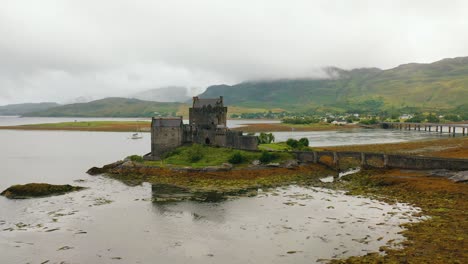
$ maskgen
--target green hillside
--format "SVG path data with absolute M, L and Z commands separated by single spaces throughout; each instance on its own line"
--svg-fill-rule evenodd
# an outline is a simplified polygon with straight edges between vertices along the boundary
M 291 110 L 305 110 L 317 107 L 324 106 L 346 109 L 350 105 L 357 104 L 370 99 L 382 101 L 385 106 L 400 107 L 410 106 L 432 108 L 453 108 L 468 102 L 468 57 L 459 57 L 461 58 L 446 59 L 429 64 L 420 64 L 414 63 L 402 65 L 392 69 L 382 70 L 375 68 L 369 68 L 349 70 L 344 70 L 337 68 L 328 68 L 327 71 L 335 78 L 325 79 L 306 79 L 246 82 L 231 86 L 225 85 L 217 85 L 209 87 L 200 97 L 209 97 L 224 96 L 227 104 L 251 107 L 271 108 L 276 107 Z
M 182 103 L 165 103 L 149 101 L 145 101 L 136 99 L 118 98 L 106 98 L 104 99 L 98 100 L 86 103 L 79 103 L 66 105 L 52 108 L 40 111 L 25 113 L 24 116 L 58 117 L 58 116 L 81 117 L 147 117 L 160 115 L 162 116 L 175 115 Z
M 29 112 L 45 110 L 50 108 L 59 106 L 60 105 L 56 103 L 45 102 L 41 103 L 29 103 L 17 104 L 13 104 L 2 106 L 0 106 L 0 115 L 22 115 Z

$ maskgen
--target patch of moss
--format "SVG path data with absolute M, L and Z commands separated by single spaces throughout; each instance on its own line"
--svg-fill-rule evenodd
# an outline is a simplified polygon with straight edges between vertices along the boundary
M 5 190 L 0 194 L 8 198 L 13 199 L 21 199 L 37 197 L 43 197 L 47 196 L 64 194 L 70 192 L 76 191 L 84 189 L 84 187 L 68 185 L 55 185 L 44 183 L 28 183 L 30 184 L 18 185 L 14 185 L 10 187 Z
M 165 158 L 161 161 L 144 161 L 144 165 L 155 166 L 165 166 L 169 165 L 177 167 L 184 166 L 186 167 L 201 168 L 209 166 L 219 166 L 224 163 L 228 163 L 234 154 L 242 156 L 242 161 L 238 163 L 238 165 L 247 164 L 259 159 L 262 154 L 261 152 L 248 151 L 219 147 L 213 147 L 195 144 L 188 146 L 182 146 L 167 154 Z M 274 156 L 270 162 L 282 162 L 291 159 L 295 159 L 291 153 L 279 152 L 272 152 Z
M 138 155 L 130 155 L 132 156 L 128 156 L 127 158 L 134 162 L 143 162 L 144 160 L 142 156 Z
M 260 144 L 258 146 L 260 150 L 275 151 L 286 151 L 291 150 L 291 147 L 286 144 L 286 142 L 278 142 L 278 143 Z

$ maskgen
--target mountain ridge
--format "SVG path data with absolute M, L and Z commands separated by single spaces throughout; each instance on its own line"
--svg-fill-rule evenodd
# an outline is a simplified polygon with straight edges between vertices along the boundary
M 10 104 L 2 106 L 0 106 L 0 115 L 10 116 L 13 115 L 13 116 L 18 115 L 22 115 L 29 112 L 45 110 L 50 108 L 59 106 L 60 104 L 53 102 L 41 102 L 39 103 L 28 103 Z
M 334 104 L 338 107 L 348 101 L 358 101 L 379 98 L 388 106 L 409 106 L 422 107 L 430 105 L 436 108 L 451 108 L 468 101 L 468 57 L 457 57 L 444 59 L 431 63 L 413 63 L 403 64 L 393 68 L 384 70 L 376 68 L 362 68 L 346 70 L 335 67 L 328 67 L 326 71 L 334 78 L 324 79 L 287 79 L 263 81 L 252 81 L 231 85 L 214 85 L 207 88 L 205 92 L 198 96 L 202 97 L 224 96 L 227 103 L 242 106 L 279 107 L 294 110 L 302 110 L 315 107 Z
M 76 103 L 50 108 L 45 110 L 26 113 L 22 116 L 35 117 L 139 117 L 164 116 L 175 115 L 182 103 L 158 102 L 116 97 L 109 97 L 85 103 Z

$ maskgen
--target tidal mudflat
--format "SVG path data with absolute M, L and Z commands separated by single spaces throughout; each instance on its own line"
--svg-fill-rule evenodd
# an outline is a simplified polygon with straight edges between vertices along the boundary
M 266 191 L 260 190 L 257 196 L 237 198 L 215 203 L 186 202 L 160 203 L 152 201 L 151 186 L 147 184 L 131 187 L 107 178 L 95 177 L 80 182 L 89 189 L 63 196 L 11 202 L 2 201 L 6 215 L 2 213 L 0 238 L 2 242 L 0 246 L 5 253 L 1 258 L 8 263 L 41 262 L 48 260 L 52 262 L 113 262 L 120 259 L 132 263 L 148 263 L 156 258 L 160 261 L 183 263 L 190 261 L 196 263 L 216 262 L 233 263 L 255 261 L 263 261 L 275 263 L 308 263 L 322 259 L 339 258 L 377 251 L 380 246 L 391 245 L 402 240 L 400 224 L 415 221 L 421 218 L 413 216 L 420 210 L 405 204 L 388 204 L 375 200 L 344 195 L 343 192 L 311 187 L 288 186 Z

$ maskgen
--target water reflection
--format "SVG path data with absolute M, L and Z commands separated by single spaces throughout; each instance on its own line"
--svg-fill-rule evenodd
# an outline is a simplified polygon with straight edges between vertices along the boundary
M 199 202 L 188 201 L 184 202 L 153 202 L 153 211 L 157 214 L 162 217 L 171 218 L 179 218 L 184 217 L 192 221 L 207 221 L 220 224 L 225 222 L 225 212 L 221 203 L 205 203 Z
M 206 191 L 200 190 L 196 191 L 192 191 L 188 189 L 169 184 L 162 184 L 153 184 L 152 189 L 153 201 L 157 203 L 168 203 L 172 202 L 189 200 L 194 201 L 212 203 L 224 201 L 230 197 L 243 196 L 255 196 L 258 192 L 257 188 L 253 188 L 243 189 L 231 191 Z

